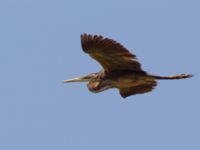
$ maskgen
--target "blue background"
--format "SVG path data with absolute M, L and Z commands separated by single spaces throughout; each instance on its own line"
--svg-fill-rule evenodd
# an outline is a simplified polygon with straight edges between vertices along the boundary
M 123 0 L 119 1 L 113 0 L 103 0 L 99 1 L 89 0 L 79 1 L 75 0 L 0 0 L 0 104 L 0 150 L 7 150 L 123 150 L 148 150 L 200 150 L 200 105 L 199 86 L 200 80 L 199 76 L 200 34 L 200 1 L 196 0 Z M 100 65 L 81 50 L 80 41 L 80 34 L 85 32 L 92 34 L 99 34 L 114 39 L 121 43 L 132 52 L 136 54 L 144 69 L 150 73 L 161 75 L 168 75 L 180 73 L 190 73 L 195 74 L 195 78 L 172 81 L 159 81 L 159 85 L 153 92 L 141 95 L 132 96 L 126 99 L 122 99 L 115 88 L 98 94 L 90 93 L 84 83 L 63 84 L 62 80 L 98 71 L 101 69 Z

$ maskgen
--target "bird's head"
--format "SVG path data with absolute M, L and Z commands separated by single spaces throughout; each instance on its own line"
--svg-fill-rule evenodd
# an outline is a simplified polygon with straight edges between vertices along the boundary
M 93 80 L 89 81 L 89 83 L 87 85 L 88 88 L 91 92 L 96 93 L 104 91 L 108 89 L 113 88 L 113 87 L 110 81 L 108 80 L 100 80 L 96 79 L 98 80 Z

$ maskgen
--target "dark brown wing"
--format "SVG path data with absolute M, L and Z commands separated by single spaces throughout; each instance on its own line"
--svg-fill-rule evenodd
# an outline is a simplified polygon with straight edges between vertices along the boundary
M 157 84 L 156 81 L 152 81 L 152 83 L 149 83 L 141 85 L 128 88 L 119 89 L 120 93 L 120 95 L 124 98 L 128 97 L 129 96 L 137 94 L 141 94 L 152 91 Z
M 89 34 L 82 34 L 81 37 L 81 42 L 83 50 L 87 53 L 93 58 L 99 62 L 102 66 L 105 72 L 107 72 L 119 70 L 125 70 L 142 71 L 140 63 L 136 60 L 136 56 L 135 55 L 130 53 L 127 49 L 120 44 L 113 40 L 106 38 L 101 37 L 103 36 L 99 36 L 95 35 L 93 36 Z

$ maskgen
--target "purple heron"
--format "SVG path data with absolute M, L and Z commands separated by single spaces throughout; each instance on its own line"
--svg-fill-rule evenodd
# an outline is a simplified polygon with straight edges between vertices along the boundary
M 81 35 L 81 43 L 83 51 L 87 53 L 94 59 L 100 63 L 103 68 L 100 72 L 96 73 L 92 73 L 85 76 L 67 80 L 64 80 L 65 83 L 74 82 L 88 82 L 87 86 L 90 91 L 96 93 L 112 88 L 116 88 L 119 89 L 120 95 L 124 98 L 133 95 L 137 94 L 141 94 L 152 91 L 157 84 L 156 80 L 163 79 L 180 79 L 192 77 L 192 75 L 188 74 L 181 74 L 169 76 L 161 76 L 153 75 L 149 74 L 142 69 L 140 64 L 137 60 L 135 55 L 131 53 L 123 46 L 119 43 L 111 39 L 96 35 L 91 35 L 86 33 Z

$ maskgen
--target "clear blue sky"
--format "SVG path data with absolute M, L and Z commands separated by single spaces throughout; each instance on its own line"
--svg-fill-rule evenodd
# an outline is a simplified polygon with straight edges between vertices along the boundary
M 0 150 L 7 150 L 123 150 L 200 150 L 200 98 L 199 94 L 200 72 L 199 66 L 200 46 L 200 0 L 123 0 L 119 1 L 113 0 L 82 0 L 0 0 L 0 7 L 0 78 Z M 153 92 L 142 95 L 132 96 L 123 100 L 115 89 L 96 94 L 90 93 L 84 83 L 63 84 L 62 80 L 99 71 L 101 67 L 86 54 L 82 52 L 80 44 L 80 34 L 84 33 L 99 34 L 119 41 L 132 52 L 136 54 L 144 69 L 150 73 L 162 75 L 169 75 L 179 73 L 192 73 L 196 75 L 194 78 L 176 81 L 159 81 L 157 88 Z

